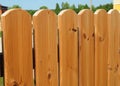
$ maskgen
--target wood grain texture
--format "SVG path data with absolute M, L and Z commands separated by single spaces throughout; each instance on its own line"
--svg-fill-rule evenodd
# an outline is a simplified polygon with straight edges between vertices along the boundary
M 72 10 L 63 10 L 58 16 L 58 21 L 59 35 L 60 39 L 59 37 L 60 49 L 60 86 L 78 86 L 78 28 L 77 30 L 78 25 L 77 14 Z
M 109 66 L 108 73 L 108 86 L 120 86 L 120 67 L 119 69 L 120 64 L 119 61 L 120 63 L 119 50 L 119 44 L 120 46 L 119 42 L 119 38 L 120 32 L 119 34 L 120 24 L 120 15 L 118 11 L 116 10 L 110 10 L 108 13 L 108 22 L 109 36 L 109 46 L 108 50 L 109 48 L 108 57 L 108 68 Z
M 94 38 L 95 40 L 94 31 L 94 15 L 92 11 L 88 10 L 83 10 L 78 14 L 79 18 L 78 17 L 79 21 L 79 26 L 80 30 L 79 33 L 80 31 L 79 37 L 80 41 L 79 42 L 79 54 L 80 52 L 79 61 L 79 83 L 80 85 L 78 86 L 96 86 L 94 85 L 95 81 L 94 83 L 95 77 L 95 66 L 94 68 L 95 64 L 94 65 L 95 61 L 95 43 L 93 42 L 95 42 Z
M 95 13 L 95 86 L 107 86 L 108 76 L 107 67 L 108 69 L 108 28 L 107 23 L 108 25 L 107 20 L 107 12 L 104 10 L 97 10 Z
M 1 19 L 2 19 L 3 38 L 4 48 L 4 58 L 5 80 L 5 86 L 33 86 L 33 81 L 32 64 L 32 32 L 31 17 L 26 11 L 19 9 L 13 9 L 8 11 L 3 14 Z
M 36 66 L 36 86 L 58 86 L 58 62 L 57 41 L 57 17 L 55 13 L 49 10 L 41 10 L 37 12 L 36 12 L 33 17 L 33 20 L 35 32 L 35 50 Z

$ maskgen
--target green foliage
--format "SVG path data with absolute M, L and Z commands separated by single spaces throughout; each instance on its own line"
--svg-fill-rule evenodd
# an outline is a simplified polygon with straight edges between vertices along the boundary
M 76 10 L 77 14 L 80 10 L 86 9 L 90 9 L 88 5 L 86 3 L 85 5 L 79 4 L 77 9 Z
M 69 7 L 69 8 L 76 11 L 76 6 L 74 4 Z
M 0 33 L 0 37 L 2 37 L 3 32 L 1 30 Z
M 46 6 L 41 6 L 40 9 L 48 9 L 48 7 Z
M 108 11 L 113 8 L 113 4 L 111 2 L 110 4 L 100 5 L 99 6 L 95 8 L 95 10 L 100 9 L 106 9 L 104 10 Z
M 18 8 L 22 8 L 18 5 L 12 5 L 14 6 L 7 8 L 9 9 Z
M 73 5 L 75 4 L 71 5 L 67 2 L 62 2 L 61 7 L 60 6 L 57 2 L 56 4 L 56 8 L 55 9 L 51 9 L 57 14 L 59 14 L 60 11 L 66 9 L 71 9 L 75 11 L 77 13 L 81 11 L 79 10 L 86 9 L 90 9 L 90 7 L 86 4 L 84 5 L 80 4 L 77 6 Z M 92 6 L 92 11 L 94 12 L 98 9 L 106 9 L 104 10 L 108 11 L 113 8 L 113 4 L 111 3 L 107 3 L 109 4 L 100 5 L 96 7 L 94 6 Z M 38 10 L 26 10 L 32 15 Z M 11 7 L 9 7 L 9 9 L 14 8 L 22 8 L 18 5 L 14 5 Z M 48 9 L 48 7 L 46 6 L 42 6 L 38 9 Z
M 56 3 L 56 7 L 55 10 L 53 10 L 56 14 L 60 14 L 58 13 L 62 10 L 61 9 L 58 3 Z
M 3 79 L 4 78 L 0 77 L 0 86 L 3 86 Z
M 28 10 L 26 11 L 32 15 L 38 10 Z
M 62 5 L 62 10 L 65 9 L 69 9 L 70 7 L 69 3 L 67 2 L 64 3 L 63 1 L 62 3 L 61 7 Z

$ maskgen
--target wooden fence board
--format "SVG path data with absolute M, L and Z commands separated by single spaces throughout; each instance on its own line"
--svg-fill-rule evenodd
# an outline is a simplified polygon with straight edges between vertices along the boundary
M 33 17 L 33 21 L 35 30 L 35 50 L 36 66 L 36 86 L 58 86 L 58 62 L 57 41 L 57 17 L 55 13 L 49 10 L 41 10 L 37 12 L 36 12 Z
M 82 11 L 77 15 L 73 10 L 67 10 L 61 11 L 57 18 L 55 13 L 50 10 L 44 9 L 46 10 L 41 10 L 36 12 L 33 17 L 33 21 L 31 20 L 31 16 L 25 11 L 20 9 L 12 9 L 4 13 L 1 18 L 2 20 L 3 42 L 4 43 L 3 47 L 4 57 L 5 83 L 5 86 L 33 86 L 33 72 L 32 65 L 33 67 L 32 61 L 32 21 L 34 27 L 35 32 L 35 36 L 33 38 L 35 41 L 35 66 L 36 72 L 35 70 L 36 75 L 35 80 L 36 78 L 36 86 L 120 86 L 120 66 L 119 68 L 120 62 L 120 13 L 116 10 L 110 10 L 108 13 L 104 10 L 97 10 L 94 15 L 92 11 L 86 9 Z M 59 27 L 59 33 L 56 31 Z M 59 45 L 59 50 L 57 49 Z M 59 63 L 60 60 L 60 65 Z
M 3 32 L 4 52 L 4 58 L 5 80 L 5 86 L 33 86 L 33 81 L 32 64 L 32 32 L 31 17 L 27 12 L 20 9 L 13 9 L 8 11 L 2 15 L 2 26 Z
M 79 59 L 79 75 L 80 79 L 79 80 L 80 86 L 94 86 L 95 81 L 94 83 L 95 74 L 94 76 L 95 72 L 94 73 L 95 69 L 95 66 L 94 68 L 95 64 L 94 65 L 95 61 L 95 45 L 94 40 L 95 42 L 94 38 L 95 40 L 94 31 L 94 15 L 92 11 L 88 10 L 83 10 L 78 14 L 79 18 L 78 17 L 79 21 L 79 26 L 80 30 L 79 33 L 80 31 L 79 37 L 80 35 L 79 40 L 80 38 L 79 44 L 80 44 L 79 48 L 80 52 L 79 50 L 80 55 L 78 56 L 80 56 Z
M 120 64 L 119 61 L 120 61 L 119 57 L 120 59 L 119 54 L 119 36 L 120 22 L 120 15 L 118 11 L 116 10 L 110 10 L 108 13 L 108 22 L 109 36 L 109 46 L 108 50 L 109 48 L 108 57 L 108 63 L 109 67 L 108 74 L 108 86 L 120 86 L 120 75 L 119 68 L 120 70 L 119 66 Z
M 74 11 L 70 10 L 65 10 L 61 12 L 58 16 L 58 21 L 59 35 L 60 39 L 59 37 L 60 49 L 60 86 L 78 86 L 78 28 L 77 30 L 78 24 L 77 19 L 77 15 Z
M 108 68 L 108 34 L 107 19 L 107 12 L 104 10 L 99 10 L 95 12 L 95 86 L 107 86 L 108 74 L 107 72 Z

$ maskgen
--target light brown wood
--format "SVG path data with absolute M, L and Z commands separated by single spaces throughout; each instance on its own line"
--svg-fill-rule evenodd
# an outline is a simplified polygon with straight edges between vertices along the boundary
M 95 42 L 94 38 L 95 40 L 94 31 L 94 15 L 92 11 L 86 9 L 86 10 L 79 11 L 81 12 L 78 14 L 79 18 L 78 17 L 79 21 L 79 26 L 80 30 L 79 37 L 80 41 L 79 42 L 79 54 L 80 52 L 79 59 L 79 83 L 80 85 L 78 86 L 96 86 L 94 85 L 95 81 L 94 83 L 95 77 L 95 71 L 94 73 L 95 69 L 95 47 L 94 40 Z
M 110 10 L 108 13 L 108 22 L 109 36 L 109 46 L 108 51 L 109 49 L 108 56 L 108 68 L 109 66 L 108 73 L 108 86 L 120 86 L 120 70 L 119 65 L 120 65 L 119 61 L 120 63 L 119 54 L 120 56 L 119 51 L 119 44 L 120 46 L 119 42 L 119 38 L 120 32 L 119 34 L 120 24 L 120 15 L 118 11 L 116 10 Z
M 57 17 L 55 13 L 49 10 L 41 10 L 37 12 L 36 12 L 33 17 L 33 20 L 35 32 L 35 50 L 36 66 L 36 86 L 58 86 L 58 62 L 57 41 Z
M 78 86 L 78 31 L 77 26 L 78 28 L 77 14 L 72 10 L 63 10 L 58 16 L 58 21 L 59 35 L 60 39 L 59 37 L 60 48 L 59 46 L 60 50 L 60 86 Z
M 106 11 L 101 9 L 102 10 L 97 10 L 95 13 L 95 86 L 107 86 L 108 74 L 107 69 L 108 71 L 107 67 L 108 69 L 108 34 L 107 19 L 107 13 Z
M 33 80 L 32 63 L 32 32 L 31 17 L 26 11 L 19 9 L 13 9 L 8 11 L 2 15 L 2 24 L 3 34 L 4 52 L 4 58 L 5 80 L 5 86 L 33 86 Z

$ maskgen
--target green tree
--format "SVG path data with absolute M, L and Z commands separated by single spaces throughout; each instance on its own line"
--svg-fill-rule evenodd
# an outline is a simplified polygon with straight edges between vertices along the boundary
M 62 10 L 65 9 L 69 9 L 70 7 L 69 3 L 67 2 L 64 3 L 63 1 L 62 3 L 61 7 L 62 5 Z
M 79 4 L 78 7 L 79 10 L 85 9 L 89 9 L 89 6 L 87 4 L 83 5 Z
M 76 8 L 77 7 L 73 4 L 74 5 L 70 6 L 70 10 L 71 9 L 75 10 Z
M 14 6 L 7 8 L 10 9 L 17 8 L 21 8 L 21 6 L 17 5 L 12 5 Z
M 26 11 L 32 15 L 38 10 L 28 10 Z
M 90 9 L 88 5 L 86 3 L 85 5 L 79 4 L 77 9 L 76 10 L 77 13 L 81 11 L 80 10 L 86 9 Z
M 46 6 L 41 6 L 40 9 L 48 9 L 48 7 Z
M 113 4 L 111 3 L 103 5 L 101 5 L 97 6 L 96 9 L 96 10 L 99 9 L 105 9 L 106 11 L 110 11 L 108 10 L 113 9 Z
M 79 11 L 77 7 L 76 9 L 76 6 L 74 4 L 70 6 L 70 9 L 74 10 L 77 14 Z
M 61 9 L 58 3 L 56 3 L 56 7 L 54 11 L 56 14 L 60 14 L 58 13 L 62 10 Z

